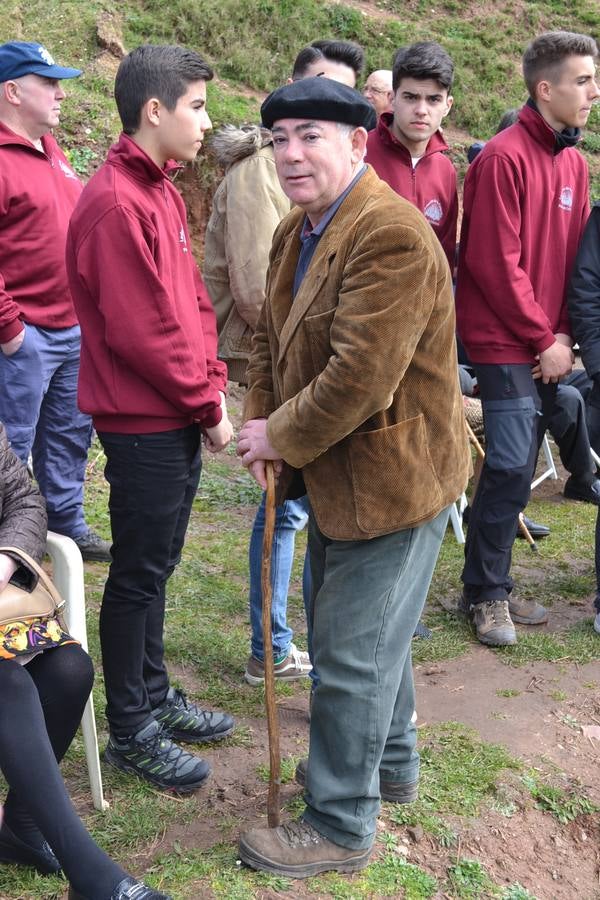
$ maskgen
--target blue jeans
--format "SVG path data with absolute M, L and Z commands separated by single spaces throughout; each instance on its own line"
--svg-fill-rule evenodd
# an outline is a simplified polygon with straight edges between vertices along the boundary
M 170 686 L 164 659 L 163 633 L 165 612 L 166 583 L 180 559 L 192 504 L 197 490 L 201 468 L 200 431 L 197 424 L 165 432 L 142 434 L 98 433 L 106 455 L 105 475 L 110 487 L 109 507 L 112 537 L 111 562 L 100 614 L 100 634 L 109 726 L 113 735 L 123 739 L 145 727 L 152 719 L 151 711 L 163 702 Z
M 415 705 L 410 642 L 424 605 L 450 511 L 446 508 L 435 519 L 421 526 L 362 541 L 335 541 L 323 536 L 311 515 L 309 525 L 309 553 L 313 582 L 309 618 L 312 622 L 314 661 L 320 679 L 313 695 L 304 818 L 329 839 L 346 848 L 369 848 L 373 843 L 380 804 L 379 779 L 400 783 L 415 782 L 419 769 L 415 727 L 411 720 Z
M 287 655 L 293 635 L 292 629 L 287 625 L 287 600 L 295 546 L 295 533 L 305 527 L 308 521 L 309 499 L 305 496 L 295 500 L 287 500 L 276 509 L 276 516 L 271 565 L 272 591 L 272 638 L 274 658 L 278 659 Z M 265 517 L 265 496 L 264 493 L 254 521 L 249 548 L 250 591 L 251 653 L 257 659 L 264 660 L 264 653 L 262 633 L 262 603 L 261 564 Z M 305 607 L 310 593 L 310 568 L 305 557 L 303 573 L 303 592 Z
M 82 537 L 88 530 L 83 513 L 83 485 L 92 429 L 90 417 L 80 412 L 77 406 L 77 385 L 79 368 L 80 326 L 62 329 L 46 329 L 26 324 L 24 341 L 18 351 L 9 358 L 0 353 L 0 419 L 4 424 L 14 452 L 25 464 L 32 453 L 34 473 L 47 504 L 49 529 L 74 538 Z

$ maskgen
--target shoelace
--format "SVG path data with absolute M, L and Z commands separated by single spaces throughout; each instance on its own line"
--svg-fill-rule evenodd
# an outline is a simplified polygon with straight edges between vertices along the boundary
M 496 601 L 488 601 L 488 605 L 493 614 L 494 622 L 498 624 L 502 623 L 507 624 L 511 621 L 509 615 L 508 602 L 504 602 L 500 604 Z
M 129 887 L 128 887 L 122 895 L 123 900 L 136 900 L 136 899 L 144 896 L 148 889 L 147 886 L 139 882 Z
M 308 823 L 302 820 L 297 820 L 285 824 L 281 826 L 284 832 L 285 838 L 291 847 L 299 845 L 305 846 L 311 843 L 317 844 L 321 842 L 322 836 Z
M 188 701 L 187 696 L 181 689 L 175 689 L 175 695 L 173 699 L 173 705 L 178 708 L 183 708 L 192 715 L 198 717 L 201 721 L 202 726 L 206 725 L 210 727 L 211 723 L 212 715 L 211 713 L 201 709 L 195 704 Z
M 166 732 L 165 728 L 162 724 L 158 723 L 158 730 L 153 736 L 149 737 L 142 742 L 139 742 L 141 747 L 151 754 L 155 752 L 165 756 L 167 762 L 172 764 L 175 771 L 182 756 L 188 758 L 190 754 L 171 740 Z

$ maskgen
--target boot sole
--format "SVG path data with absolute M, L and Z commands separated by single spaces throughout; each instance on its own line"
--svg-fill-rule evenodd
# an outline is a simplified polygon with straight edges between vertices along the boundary
M 240 838 L 239 849 L 239 856 L 244 863 L 252 868 L 297 879 L 304 879 L 328 871 L 335 871 L 343 873 L 350 873 L 358 871 L 366 867 L 370 861 L 371 851 L 357 851 L 357 855 L 346 860 L 321 860 L 317 862 L 300 865 L 285 865 L 274 862 L 258 854 Z
M 311 670 L 299 674 L 289 675 L 275 675 L 275 682 L 283 682 L 300 680 L 309 676 Z M 264 676 L 254 676 L 247 672 L 244 672 L 244 680 L 250 685 L 254 687 L 264 684 Z
M 135 775 L 141 779 L 150 783 L 164 791 L 180 794 L 184 794 L 191 793 L 197 790 L 205 784 L 211 773 L 210 768 L 204 776 L 196 782 L 178 785 L 166 784 L 162 781 L 151 774 L 144 772 L 128 762 L 123 760 L 120 756 L 113 755 L 108 749 L 104 751 L 103 758 L 105 762 L 114 768 L 127 774 L 131 774 Z
M 517 644 L 517 637 L 506 639 L 497 639 L 491 638 L 486 635 L 480 635 L 475 631 L 478 641 L 487 646 L 511 646 Z

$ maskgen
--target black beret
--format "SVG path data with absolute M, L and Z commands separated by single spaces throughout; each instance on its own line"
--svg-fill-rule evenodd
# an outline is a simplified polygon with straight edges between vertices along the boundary
M 266 98 L 261 107 L 262 124 L 270 129 L 277 120 L 286 118 L 323 120 L 364 127 L 368 131 L 376 126 L 376 114 L 372 105 L 356 90 L 346 85 L 323 76 L 316 76 L 301 79 L 276 89 Z

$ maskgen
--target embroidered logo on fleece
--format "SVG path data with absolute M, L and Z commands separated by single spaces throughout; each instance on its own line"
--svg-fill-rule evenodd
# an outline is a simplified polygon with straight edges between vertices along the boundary
M 443 211 L 441 203 L 436 199 L 432 199 L 425 206 L 423 212 L 427 220 L 432 224 L 439 224 L 443 217 Z
M 559 200 L 559 208 L 567 211 L 571 212 L 573 204 L 573 189 L 569 186 L 564 186 L 561 190 Z
M 182 253 L 188 253 L 187 244 L 185 233 L 183 225 L 180 230 L 179 237 L 179 242 L 182 246 Z
M 65 176 L 72 179 L 78 180 L 77 176 L 69 166 L 62 160 L 58 158 L 58 163 L 59 167 Z
M 55 65 L 54 59 L 50 53 L 42 46 L 38 46 L 37 51 L 40 56 L 46 65 L 51 66 Z

